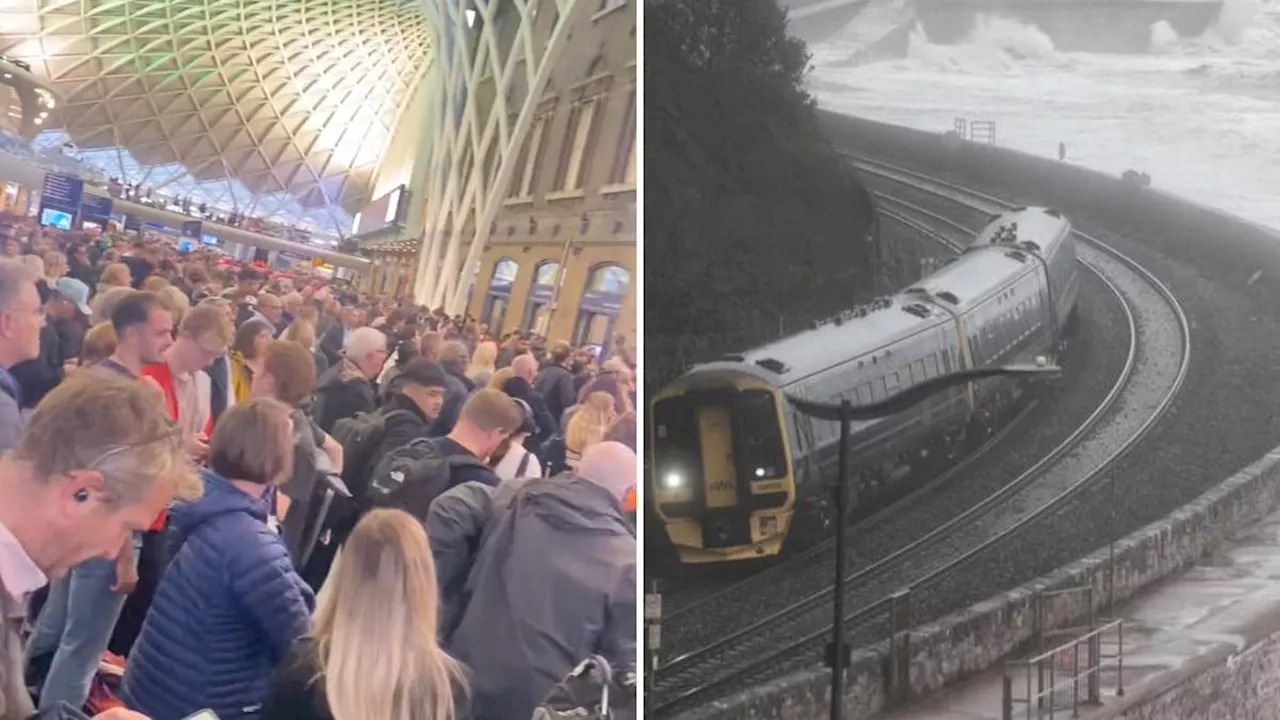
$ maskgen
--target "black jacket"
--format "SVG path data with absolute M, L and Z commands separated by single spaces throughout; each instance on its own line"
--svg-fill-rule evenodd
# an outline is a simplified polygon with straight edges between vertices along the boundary
M 550 364 L 543 368 L 538 374 L 533 383 L 533 387 L 542 397 L 545 402 L 546 408 L 551 418 L 558 418 L 562 416 L 564 411 L 576 403 L 577 391 L 573 374 L 566 368 L 560 365 Z
M 343 325 L 336 322 L 324 332 L 319 344 L 320 350 L 328 360 L 330 367 L 339 364 L 342 356 L 345 332 Z
M 17 364 L 10 370 L 21 388 L 22 408 L 33 408 L 53 389 L 63 380 L 63 364 L 78 357 L 81 352 L 85 331 L 78 319 L 50 321 L 40 332 L 40 354 L 37 358 Z
M 370 468 L 376 467 L 383 457 L 394 450 L 406 446 L 414 439 L 427 437 L 429 426 L 429 420 L 414 401 L 402 394 L 396 392 L 385 404 L 383 412 L 385 416 L 384 434 L 381 442 L 372 457 Z M 393 412 L 398 410 L 403 412 Z
M 374 384 L 359 373 L 352 363 L 343 361 L 330 368 L 319 381 L 316 393 L 316 402 L 312 409 L 312 419 L 320 429 L 327 433 L 332 433 L 334 426 L 338 420 L 353 417 L 360 412 L 369 412 L 376 409 L 376 394 Z
M 277 667 L 269 695 L 260 715 L 260 720 L 333 720 L 324 692 L 323 679 L 318 677 L 319 665 L 314 640 L 305 637 L 295 642 L 290 652 Z
M 502 390 L 509 396 L 523 401 L 528 404 L 533 412 L 534 418 L 538 426 L 538 432 L 525 439 L 525 448 L 536 455 L 540 453 L 542 444 L 558 430 L 558 426 L 548 410 L 547 405 L 540 393 L 536 391 L 530 383 L 522 378 L 514 377 L 503 383 Z
M 446 397 L 439 416 L 435 419 L 431 425 L 430 433 L 432 437 L 442 437 L 451 432 L 458 419 L 462 407 L 475 388 L 474 384 L 460 367 L 442 364 L 443 368 L 446 372 Z

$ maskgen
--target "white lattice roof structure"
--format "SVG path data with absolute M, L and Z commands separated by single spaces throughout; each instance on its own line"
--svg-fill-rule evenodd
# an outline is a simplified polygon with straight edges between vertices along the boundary
M 369 197 L 371 183 L 398 121 L 431 56 L 434 35 L 418 3 L 387 0 L 0 0 L 0 53 L 23 60 L 62 97 L 35 143 L 40 147 L 75 145 L 67 151 L 110 175 L 218 207 L 333 232 L 348 232 L 352 216 Z

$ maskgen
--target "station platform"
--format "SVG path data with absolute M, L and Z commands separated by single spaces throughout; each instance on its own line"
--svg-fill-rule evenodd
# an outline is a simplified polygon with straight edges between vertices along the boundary
M 1249 681 L 1241 659 L 1260 654 L 1273 655 L 1269 637 L 1280 632 L 1280 510 L 1240 531 L 1233 540 L 1196 566 L 1164 581 L 1120 606 L 1113 618 L 1122 620 L 1122 673 L 1110 662 L 1100 676 L 1101 705 L 1081 704 L 1077 717 L 1095 720 L 1118 717 L 1184 683 L 1218 667 L 1241 675 L 1239 688 L 1231 687 L 1237 681 L 1197 680 L 1198 705 L 1229 713 L 1220 717 L 1240 717 L 1228 708 L 1237 701 L 1232 692 L 1239 689 L 1241 696 L 1257 694 L 1259 688 Z M 963 684 L 881 716 L 890 720 L 1003 720 L 1004 666 L 998 666 Z M 1049 718 L 1048 708 L 1029 712 L 1026 704 L 1013 706 L 1012 718 Z M 1069 689 L 1066 702 L 1055 703 L 1055 718 L 1073 718 Z M 1119 633 L 1111 631 L 1103 635 L 1104 654 L 1114 653 Z M 1014 675 L 1014 697 L 1026 697 L 1024 672 Z M 1208 717 L 1195 711 L 1178 717 Z M 1259 645 L 1266 646 L 1263 653 L 1255 652 Z M 1123 697 L 1117 693 L 1123 682 Z

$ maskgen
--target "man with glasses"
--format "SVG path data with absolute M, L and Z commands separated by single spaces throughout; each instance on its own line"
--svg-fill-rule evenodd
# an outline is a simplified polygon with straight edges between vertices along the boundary
M 231 324 L 219 308 L 207 306 L 198 306 L 185 315 L 174 342 L 163 352 L 163 361 L 143 367 L 142 375 L 156 381 L 162 390 L 170 418 L 178 423 L 184 434 L 184 445 L 190 457 L 196 461 L 204 460 L 208 452 L 207 439 L 211 433 L 211 386 L 209 376 L 203 371 L 224 354 L 234 335 Z
M 39 695 L 40 708 L 55 711 L 60 702 L 80 708 L 125 597 L 113 591 L 117 553 L 131 535 L 143 529 L 176 497 L 189 500 L 200 495 L 199 478 L 182 448 L 180 430 L 173 426 L 151 388 L 125 378 L 95 371 L 77 373 L 49 394 L 32 415 L 20 445 L 0 463 L 0 565 L 0 615 L 7 619 L 20 615 L 30 594 L 52 579 L 49 596 L 36 625 L 28 650 L 33 668 L 47 668 Z M 21 718 L 30 715 L 30 700 L 24 687 L 18 625 L 7 621 L 0 629 L 0 718 Z M 138 717 L 116 712 L 101 717 Z
M 22 394 L 20 384 L 10 370 L 18 364 L 38 358 L 40 354 L 41 331 L 44 326 L 44 310 L 36 286 L 37 277 L 27 266 L 16 260 L 0 259 L 0 451 L 9 450 L 17 445 L 22 426 Z

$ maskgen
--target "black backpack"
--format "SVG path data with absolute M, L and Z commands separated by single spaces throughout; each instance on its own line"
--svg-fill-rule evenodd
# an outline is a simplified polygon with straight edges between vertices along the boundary
M 364 497 L 369 507 L 392 507 L 404 510 L 425 522 L 431 501 L 453 487 L 452 470 L 457 467 L 470 466 L 488 468 L 486 464 L 470 454 L 446 455 L 440 450 L 440 438 L 417 438 L 407 445 L 392 451 L 379 461 L 370 478 Z
M 369 472 L 373 463 L 374 456 L 385 435 L 387 419 L 396 414 L 413 415 L 409 411 L 404 409 L 385 411 L 381 409 L 370 412 L 358 413 L 355 417 L 339 419 L 334 426 L 331 436 L 343 447 L 343 466 L 341 478 L 356 498 L 362 497 L 369 478 Z

